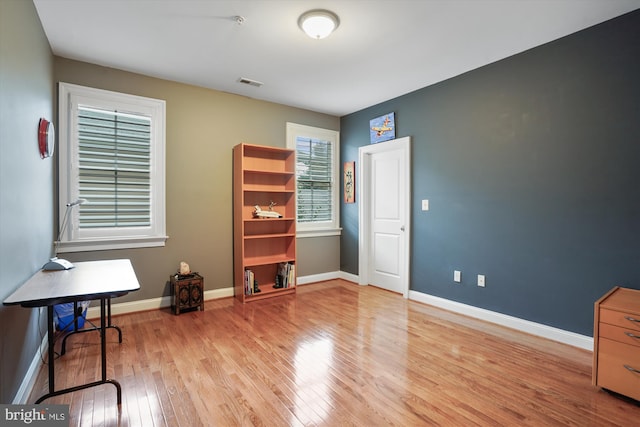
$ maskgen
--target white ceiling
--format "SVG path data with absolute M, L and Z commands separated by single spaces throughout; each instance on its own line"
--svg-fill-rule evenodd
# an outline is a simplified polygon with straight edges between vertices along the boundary
M 455 76 L 639 8 L 640 0 L 33 0 L 54 54 L 59 56 L 339 116 L 347 114 Z M 316 8 L 330 9 L 340 17 L 341 23 L 336 32 L 326 39 L 314 40 L 303 34 L 296 24 L 302 12 Z M 238 82 L 241 77 L 264 82 L 262 87 L 249 86 Z M 245 17 L 244 25 L 236 23 L 235 16 Z

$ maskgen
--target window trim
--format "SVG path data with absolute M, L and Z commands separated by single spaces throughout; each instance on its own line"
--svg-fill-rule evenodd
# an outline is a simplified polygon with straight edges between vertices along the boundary
M 164 246 L 167 239 L 166 230 L 166 214 L 165 191 L 166 186 L 165 159 L 166 135 L 165 131 L 166 115 L 166 102 L 162 100 L 121 93 L 60 82 L 58 98 L 59 124 L 59 137 L 58 204 L 59 218 L 58 223 L 60 228 L 67 209 L 67 203 L 78 199 L 79 195 L 78 183 L 73 178 L 76 168 L 71 169 L 72 165 L 77 162 L 77 148 L 73 146 L 74 142 L 73 137 L 77 120 L 71 112 L 73 104 L 81 101 L 93 107 L 112 108 L 152 117 L 151 164 L 151 198 L 152 202 L 151 213 L 152 223 L 150 227 L 120 228 L 120 232 L 114 236 L 114 231 L 118 228 L 100 229 L 80 232 L 77 228 L 79 209 L 70 209 L 65 230 L 56 244 L 56 251 L 60 253 L 72 252 Z
M 339 236 L 341 233 L 340 222 L 340 200 L 339 195 L 340 177 L 339 159 L 340 143 L 339 132 L 334 130 L 320 128 L 288 122 L 286 124 L 286 148 L 296 150 L 296 137 L 302 136 L 329 141 L 333 144 L 332 151 L 332 165 L 333 169 L 332 178 L 332 220 L 316 223 L 305 222 L 303 223 L 297 222 L 296 226 L 298 238 L 333 236 Z

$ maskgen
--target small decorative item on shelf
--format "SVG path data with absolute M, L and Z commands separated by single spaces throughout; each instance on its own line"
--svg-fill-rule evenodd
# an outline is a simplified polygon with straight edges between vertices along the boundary
M 275 278 L 275 283 L 273 286 L 274 289 L 279 289 L 284 287 L 282 283 L 283 282 L 283 278 L 282 275 L 278 274 Z
M 190 267 L 189 264 L 184 261 L 181 261 L 179 267 L 179 274 L 183 276 L 190 275 L 191 273 Z
M 273 211 L 273 207 L 276 203 L 275 204 L 272 200 L 269 205 L 268 211 L 265 211 L 261 209 L 259 205 L 255 205 L 253 215 L 258 218 L 282 218 L 282 215 L 275 211 Z

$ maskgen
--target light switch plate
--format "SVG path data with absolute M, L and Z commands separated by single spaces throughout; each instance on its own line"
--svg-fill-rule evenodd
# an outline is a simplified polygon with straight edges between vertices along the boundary
M 429 200 L 427 199 L 423 200 L 422 201 L 422 211 L 428 211 L 429 209 Z

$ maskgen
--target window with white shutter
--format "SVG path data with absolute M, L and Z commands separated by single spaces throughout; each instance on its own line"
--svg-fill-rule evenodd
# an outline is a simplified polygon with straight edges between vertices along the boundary
M 300 125 L 287 122 L 287 147 L 296 150 L 297 209 L 297 228 L 299 237 L 339 234 L 339 211 L 338 192 L 339 180 L 338 175 L 339 133 L 335 131 Z
M 111 111 L 98 110 L 84 106 L 78 106 L 78 143 L 79 197 L 92 202 L 80 207 L 79 228 L 124 227 L 149 226 L 151 221 L 151 145 L 150 118 Z
M 165 179 L 164 175 L 165 141 L 165 101 L 60 83 L 60 200 L 60 218 L 68 217 L 64 235 L 60 236 L 59 252 L 157 246 L 163 246 L 166 239 L 165 230 Z M 68 211 L 67 204 L 79 199 L 87 201 Z

